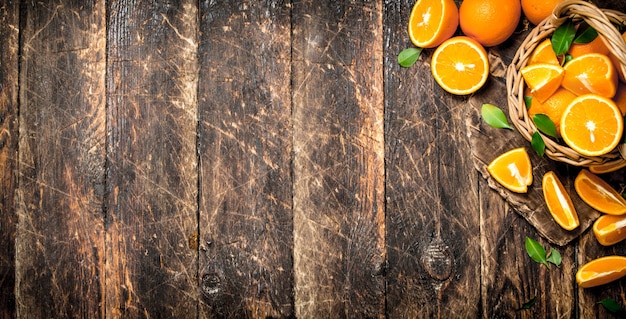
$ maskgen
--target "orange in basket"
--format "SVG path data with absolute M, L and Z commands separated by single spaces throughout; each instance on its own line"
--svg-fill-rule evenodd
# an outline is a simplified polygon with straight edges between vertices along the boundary
M 552 46 L 551 40 L 548 38 L 539 44 L 533 51 L 530 57 L 529 56 L 528 64 L 549 63 L 547 64 L 561 65 L 556 55 Z
M 459 15 L 457 6 L 453 0 L 417 0 L 413 7 L 409 18 L 408 29 L 409 36 L 414 45 L 421 48 L 432 48 L 437 46 L 452 36 L 458 27 L 459 21 Z
M 572 200 L 557 176 L 552 170 L 543 175 L 542 188 L 545 201 L 549 211 L 556 223 L 566 230 L 573 230 L 579 226 L 579 219 Z
M 532 116 L 536 114 L 546 114 L 554 123 L 559 134 L 560 132 L 560 124 L 563 113 L 567 107 L 577 96 L 562 87 L 559 87 L 556 92 L 549 97 L 546 101 L 542 103 L 531 95 L 531 105 L 528 111 L 529 115 Z
M 618 256 L 606 256 L 590 261 L 579 268 L 576 274 L 576 280 L 579 286 L 583 288 L 588 288 L 602 285 L 619 279 L 626 275 L 626 257 Z
M 586 43 L 572 43 L 568 51 L 568 52 L 574 59 L 585 54 L 593 53 L 597 53 L 602 54 L 608 56 L 610 51 L 606 45 L 603 41 L 601 36 L 597 36 L 595 39 L 590 42 Z
M 527 187 L 532 184 L 533 179 L 531 162 L 526 149 L 522 147 L 508 151 L 494 159 L 487 167 L 488 171 L 493 178 L 506 188 L 514 192 L 521 193 L 527 193 Z
M 626 215 L 603 215 L 594 222 L 593 227 L 593 232 L 596 238 L 601 245 L 605 246 L 609 246 L 617 243 L 625 239 L 626 239 Z
M 603 213 L 613 215 L 621 215 L 626 214 L 626 200 L 613 188 L 607 183 L 599 177 L 585 169 L 582 169 L 575 179 L 574 184 L 577 193 L 582 200 L 595 209 Z
M 562 83 L 562 86 L 577 95 L 581 95 L 591 93 L 600 95 L 605 97 L 612 98 L 616 93 L 618 81 L 618 77 L 612 62 L 607 55 L 596 53 L 585 54 L 573 59 L 565 64 L 564 68 L 565 72 Z
M 526 66 L 520 70 L 521 74 L 530 90 L 530 94 L 537 98 L 542 103 L 546 101 L 560 86 L 565 73 L 563 68 L 561 66 L 547 63 L 539 63 Z

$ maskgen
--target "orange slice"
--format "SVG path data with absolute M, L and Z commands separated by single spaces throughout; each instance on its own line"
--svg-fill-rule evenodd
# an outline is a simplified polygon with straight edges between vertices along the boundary
M 533 179 L 531 162 L 526 150 L 524 147 L 513 149 L 499 156 L 490 163 L 487 168 L 490 175 L 504 187 L 516 193 L 526 193 L 528 186 L 532 184 Z
M 560 132 L 566 144 L 581 154 L 588 156 L 599 156 L 610 152 L 619 144 L 623 129 L 623 118 L 620 111 L 612 100 L 595 94 L 587 94 L 575 98 L 568 106 L 563 113 L 560 125 Z
M 544 198 L 549 211 L 556 223 L 566 230 L 572 230 L 579 226 L 579 219 L 572 200 L 557 176 L 552 170 L 543 175 L 542 187 Z
M 597 94 L 605 97 L 612 98 L 616 93 L 618 81 L 618 76 L 613 64 L 607 55 L 596 53 L 585 54 L 573 59 L 565 64 L 564 68 L 565 72 L 562 82 L 562 86 L 569 90 L 576 95 L 581 95 L 591 93 Z
M 408 31 L 409 36 L 414 45 L 421 48 L 432 48 L 438 46 L 444 41 L 452 37 L 458 26 L 459 22 L 459 14 L 457 6 L 453 0 L 417 0 L 413 7 L 409 18 Z
M 521 74 L 530 90 L 531 94 L 537 98 L 542 103 L 546 101 L 560 86 L 565 73 L 563 68 L 561 66 L 547 63 L 536 63 L 538 64 L 527 65 L 520 70 Z
M 536 114 L 546 114 L 554 123 L 559 134 L 560 132 L 560 124 L 563 113 L 567 107 L 577 96 L 562 87 L 560 87 L 543 103 L 536 98 L 532 97 L 530 108 L 528 110 L 529 115 L 532 116 Z
M 603 215 L 594 222 L 593 227 L 593 232 L 596 238 L 601 245 L 605 246 L 609 246 L 617 243 L 625 239 L 626 239 L 626 215 L 614 216 L 616 215 Z
M 557 65 L 561 65 L 556 55 L 552 46 L 551 40 L 548 38 L 541 42 L 533 51 L 528 61 L 527 65 L 542 63 L 552 64 Z
M 626 257 L 618 256 L 606 256 L 590 261 L 579 268 L 576 274 L 576 280 L 579 286 L 583 288 L 588 288 L 602 285 L 619 279 L 626 275 Z
M 603 213 L 613 215 L 621 215 L 626 214 L 626 200 L 612 187 L 606 182 L 596 175 L 590 172 L 586 169 L 582 169 L 575 179 L 574 184 L 577 193 L 581 199 L 593 208 Z
M 476 91 L 482 87 L 486 81 L 489 73 L 489 63 L 485 49 L 477 42 L 469 37 L 461 36 L 456 36 L 445 41 L 434 51 L 431 63 L 431 70 L 434 78 L 439 85 L 445 90 L 450 93 L 458 95 L 464 95 L 472 93 Z

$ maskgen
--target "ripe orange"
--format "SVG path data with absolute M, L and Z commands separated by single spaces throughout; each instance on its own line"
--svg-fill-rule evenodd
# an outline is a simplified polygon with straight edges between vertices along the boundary
M 611 60 L 605 55 L 597 53 L 588 53 L 573 59 L 566 63 L 564 67 L 565 74 L 561 85 L 576 95 L 581 95 L 589 93 L 597 94 L 605 97 L 612 98 L 616 92 L 618 81 L 617 74 Z
M 579 268 L 576 274 L 576 280 L 579 286 L 583 288 L 588 288 L 602 285 L 619 279 L 626 275 L 626 257 L 618 256 L 606 256 L 590 261 Z
M 538 45 L 533 51 L 527 63 L 528 64 L 546 63 L 550 64 L 561 65 L 554 51 L 550 38 L 547 38 Z
M 527 192 L 527 187 L 532 184 L 533 179 L 531 162 L 526 149 L 522 147 L 510 150 L 499 156 L 490 163 L 487 168 L 490 175 L 504 187 L 514 192 L 521 193 Z
M 432 48 L 437 46 L 452 36 L 458 27 L 459 21 L 459 15 L 457 6 L 453 0 L 417 0 L 413 7 L 409 18 L 408 33 L 411 40 L 415 46 L 423 48 Z
M 590 206 L 600 212 L 611 215 L 621 215 L 626 214 L 626 200 L 612 187 L 598 176 L 590 172 L 586 169 L 582 169 L 575 179 L 574 184 L 576 191 L 580 198 Z
M 537 25 L 550 15 L 553 11 L 556 5 L 565 0 L 521 0 L 521 6 L 524 14 L 531 23 Z
M 549 211 L 556 223 L 566 230 L 572 230 L 579 226 L 579 219 L 572 200 L 557 176 L 552 170 L 543 175 L 542 188 L 545 201 Z
M 560 86 L 565 73 L 563 68 L 561 66 L 547 63 L 540 63 L 536 64 L 528 65 L 519 70 L 526 84 L 531 89 L 530 94 L 537 98 L 542 103 L 546 101 L 553 93 L 555 93 Z
M 601 36 L 597 36 L 595 39 L 590 42 L 586 43 L 572 43 L 568 51 L 572 58 L 576 58 L 585 54 L 593 53 L 597 53 L 608 56 L 610 51 L 604 42 Z
M 521 7 L 520 0 L 465 0 L 460 4 L 459 15 L 460 25 L 464 34 L 474 39 L 483 45 L 489 47 L 501 44 L 511 36 L 517 27 L 521 14 Z
M 560 132 L 560 124 L 563 112 L 567 107 L 577 96 L 562 87 L 559 87 L 556 92 L 549 97 L 546 101 L 542 103 L 537 99 L 530 95 L 532 99 L 530 108 L 528 110 L 529 115 L 532 116 L 536 114 L 546 114 L 554 123 L 559 134 Z
M 614 216 L 616 215 L 603 215 L 594 222 L 593 227 L 593 232 L 596 238 L 601 245 L 605 246 L 609 246 L 617 243 L 625 239 L 626 239 L 626 215 Z
M 433 54 L 431 64 L 431 70 L 434 78 L 441 87 L 448 92 L 459 95 L 464 95 L 472 93 L 481 88 L 487 80 L 489 73 L 489 63 L 485 49 L 478 43 L 470 38 L 463 36 L 457 36 L 447 40 L 438 47 Z
M 583 155 L 590 156 L 598 156 L 606 154 L 615 148 L 618 144 L 622 135 L 623 127 L 623 119 L 621 113 L 613 101 L 607 98 L 593 94 L 586 94 L 575 98 L 568 106 L 563 113 L 560 125 L 560 132 L 566 144 L 576 151 Z

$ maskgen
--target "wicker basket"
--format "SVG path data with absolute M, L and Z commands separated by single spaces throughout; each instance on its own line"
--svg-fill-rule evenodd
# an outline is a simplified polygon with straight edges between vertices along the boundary
M 621 68 L 626 71 L 626 45 L 619 32 L 612 23 L 621 24 L 626 24 L 626 14 L 614 10 L 600 9 L 591 3 L 580 0 L 566 0 L 556 7 L 551 17 L 547 18 L 534 28 L 522 43 L 507 70 L 506 78 L 509 112 L 511 121 L 526 140 L 531 141 L 533 133 L 538 130 L 528 115 L 524 101 L 524 88 L 525 84 L 520 71 L 527 63 L 531 54 L 538 44 L 551 35 L 557 27 L 561 25 L 568 18 L 572 18 L 576 24 L 583 20 L 596 29 L 609 49 L 621 62 Z M 611 165 L 626 161 L 626 144 L 620 144 L 611 152 L 602 156 L 591 157 L 582 155 L 563 144 L 558 143 L 548 136 L 542 134 L 546 146 L 545 153 L 549 158 L 577 166 Z

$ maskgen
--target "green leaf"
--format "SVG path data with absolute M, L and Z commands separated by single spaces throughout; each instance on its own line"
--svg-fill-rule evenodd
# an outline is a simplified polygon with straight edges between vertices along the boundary
M 481 110 L 481 114 L 485 122 L 491 126 L 496 128 L 500 128 L 513 129 L 510 125 L 503 111 L 498 107 L 494 105 L 490 104 L 483 104 Z
M 551 39 L 553 49 L 557 56 L 564 54 L 568 51 L 573 41 L 576 34 L 576 29 L 572 20 L 568 18 L 564 23 L 557 28 L 554 32 Z
M 527 110 L 530 109 L 530 108 L 532 104 L 532 98 L 533 100 L 532 96 L 524 96 L 524 102 Z
M 540 157 L 543 157 L 545 153 L 545 143 L 541 135 L 537 131 L 533 133 L 531 141 L 531 146 Z
M 587 24 L 586 22 L 582 22 L 579 26 L 577 30 L 575 38 L 573 42 L 577 44 L 583 44 L 591 42 L 595 39 L 598 35 L 597 31 L 592 27 Z
M 535 296 L 528 301 L 523 304 L 520 309 L 529 309 L 536 303 L 537 297 Z
M 423 49 L 422 48 L 418 48 L 412 47 L 414 48 L 409 48 L 405 49 L 399 53 L 398 58 L 398 63 L 403 67 L 407 68 L 411 66 L 416 62 L 420 55 Z
M 540 243 L 533 239 L 526 237 L 525 246 L 528 254 L 535 262 L 540 263 L 546 265 L 546 267 L 550 268 L 546 258 L 546 251 Z
M 560 252 L 553 248 L 551 248 L 549 258 L 548 256 L 547 261 L 557 266 L 557 267 L 561 265 L 562 259 Z
M 557 138 L 557 134 L 556 127 L 554 123 L 547 115 L 543 114 L 535 114 L 533 117 L 533 121 L 539 130 L 545 134 L 549 136 Z
M 601 301 L 597 303 L 600 304 L 607 310 L 612 313 L 619 313 L 624 312 L 624 308 L 613 299 L 608 298 L 601 300 Z

